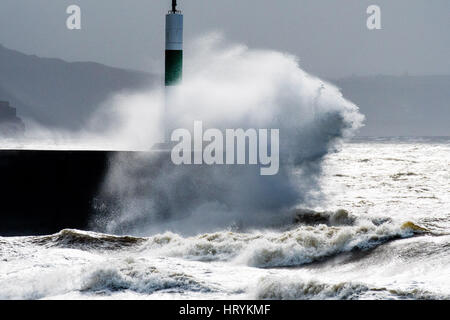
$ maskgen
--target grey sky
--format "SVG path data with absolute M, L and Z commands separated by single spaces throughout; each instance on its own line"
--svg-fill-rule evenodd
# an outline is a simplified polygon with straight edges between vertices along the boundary
M 335 78 L 351 75 L 380 74 L 450 74 L 450 0 L 220 0 L 179 0 L 185 16 L 185 42 L 209 31 L 223 31 L 229 40 L 244 43 L 251 47 L 275 49 L 295 54 L 300 57 L 302 66 L 309 71 L 324 77 Z M 9 48 L 42 56 L 62 58 L 71 61 L 94 61 L 110 65 L 147 71 L 160 71 L 164 42 L 164 15 L 169 7 L 170 0 L 0 0 L 0 43 Z M 71 4 L 78 4 L 82 10 L 82 31 L 70 31 L 66 29 L 66 7 Z M 369 31 L 366 27 L 366 8 L 371 4 L 378 4 L 382 10 L 382 30 Z

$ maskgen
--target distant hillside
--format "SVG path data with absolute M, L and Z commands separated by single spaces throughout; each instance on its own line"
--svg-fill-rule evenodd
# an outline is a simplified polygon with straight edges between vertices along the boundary
M 371 136 L 450 136 L 450 76 L 375 76 L 371 77 L 353 77 L 334 81 L 342 90 L 344 96 L 358 105 L 362 113 L 366 115 L 366 127 L 361 130 L 360 135 Z
M 85 62 L 69 63 L 59 59 L 40 58 L 36 56 L 26 55 L 16 51 L 8 49 L 0 45 L 0 99 L 10 101 L 13 106 L 17 108 L 19 115 L 25 119 L 30 118 L 46 126 L 59 127 L 70 129 L 79 129 L 101 103 L 113 93 L 126 89 L 138 89 L 158 79 L 154 76 L 144 73 L 114 68 L 95 63 Z

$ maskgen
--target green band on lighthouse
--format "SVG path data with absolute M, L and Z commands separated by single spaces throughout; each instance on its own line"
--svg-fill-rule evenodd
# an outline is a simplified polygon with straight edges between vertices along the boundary
M 183 50 L 166 50 L 165 57 L 165 86 L 172 86 L 177 84 L 181 81 L 182 77 L 183 63 Z

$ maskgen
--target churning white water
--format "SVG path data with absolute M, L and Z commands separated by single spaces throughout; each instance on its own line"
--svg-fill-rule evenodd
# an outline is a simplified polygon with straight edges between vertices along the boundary
M 321 184 L 329 198 L 318 211 L 298 209 L 292 223 L 276 228 L 259 228 L 243 231 L 227 228 L 213 232 L 188 236 L 164 231 L 149 237 L 122 237 L 96 233 L 66 230 L 55 235 L 42 237 L 0 238 L 0 297 L 4 298 L 145 299 L 184 298 L 214 299 L 220 298 L 281 299 L 362 299 L 381 298 L 404 299 L 431 299 L 450 298 L 450 236 L 448 232 L 450 225 L 448 185 L 449 178 L 450 140 L 400 141 L 378 141 L 373 139 L 345 144 L 341 152 L 326 157 Z

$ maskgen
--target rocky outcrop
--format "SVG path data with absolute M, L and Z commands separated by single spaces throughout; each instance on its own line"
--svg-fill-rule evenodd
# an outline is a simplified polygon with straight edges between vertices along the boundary
M 7 137 L 16 137 L 24 134 L 25 130 L 25 126 L 23 120 L 17 116 L 16 109 L 10 106 L 9 102 L 5 101 L 0 101 L 0 136 Z

